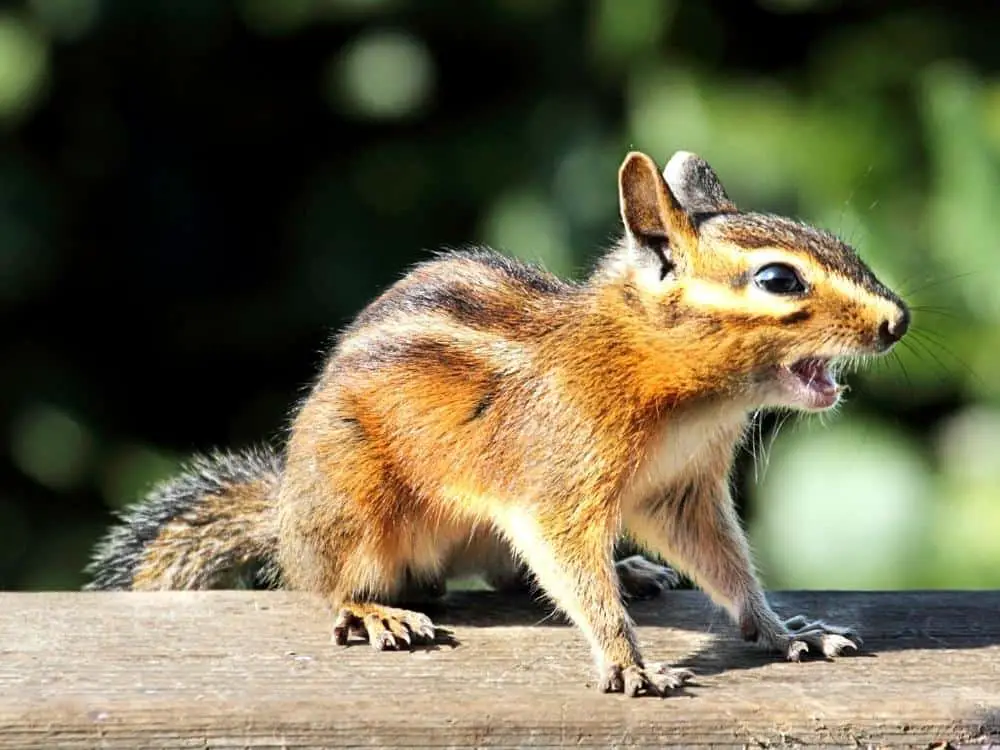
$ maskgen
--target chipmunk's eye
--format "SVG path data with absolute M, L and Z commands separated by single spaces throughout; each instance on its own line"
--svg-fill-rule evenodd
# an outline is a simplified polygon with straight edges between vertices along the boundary
M 776 263 L 763 266 L 754 275 L 754 282 L 761 289 L 772 294 L 794 294 L 804 292 L 805 286 L 794 268 L 788 265 Z

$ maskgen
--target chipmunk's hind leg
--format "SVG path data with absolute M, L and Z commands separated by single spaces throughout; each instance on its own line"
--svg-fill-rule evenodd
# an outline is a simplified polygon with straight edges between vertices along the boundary
M 626 598 L 632 600 L 651 599 L 657 597 L 665 591 L 677 587 L 680 582 L 680 576 L 670 567 L 648 560 L 644 556 L 636 554 L 617 561 L 615 566 L 623 593 Z
M 407 560 L 391 560 L 373 551 L 359 553 L 353 565 L 346 565 L 342 568 L 337 593 L 329 598 L 335 607 L 336 615 L 332 636 L 333 643 L 345 646 L 352 635 L 367 639 L 372 648 L 378 651 L 402 649 L 433 642 L 437 633 L 435 625 L 427 615 L 409 608 L 404 602 L 414 602 L 414 598 L 433 599 L 436 581 L 440 578 L 431 571 L 413 574 Z M 399 563 L 395 571 L 392 562 Z
M 630 600 L 638 600 L 655 598 L 667 590 L 677 588 L 681 581 L 681 576 L 661 560 L 649 558 L 649 550 L 643 548 L 626 534 L 617 540 L 615 547 L 615 565 L 623 595 Z
M 439 633 L 431 618 L 410 607 L 420 601 L 427 602 L 445 593 L 440 540 L 443 535 L 435 534 L 433 527 L 417 522 L 393 534 L 383 533 L 358 546 L 340 568 L 331 602 L 335 605 L 336 616 L 332 636 L 334 643 L 345 646 L 352 634 L 366 639 L 375 651 L 405 649 L 433 642 Z
M 420 593 L 433 593 L 432 581 L 425 584 L 432 587 L 425 592 L 421 586 L 422 578 L 413 576 L 408 571 L 399 575 L 385 575 L 386 571 L 382 567 L 377 586 L 370 576 L 365 585 L 345 586 L 346 581 L 342 580 L 339 594 L 330 597 L 336 612 L 332 635 L 333 643 L 345 646 L 352 635 L 367 640 L 375 651 L 408 649 L 413 646 L 433 642 L 437 633 L 435 625 L 427 615 L 399 605 L 404 601 L 413 601 L 412 597 Z M 351 572 L 348 566 L 344 572 Z
M 321 518 L 322 526 L 303 530 L 299 520 L 305 513 L 286 514 L 282 528 L 282 565 L 288 588 L 314 592 L 326 600 L 336 615 L 331 639 L 338 645 L 346 645 L 351 636 L 366 638 L 377 651 L 405 648 L 435 639 L 435 626 L 425 614 L 400 607 L 401 599 L 425 586 L 433 589 L 438 567 L 432 537 L 424 533 L 420 539 L 431 542 L 415 548 L 410 534 L 388 528 L 377 534 L 366 533 L 372 524 L 349 510 L 357 507 L 357 500 L 327 505 Z M 306 511 L 313 510 L 307 504 L 315 495 L 307 494 L 303 506 Z

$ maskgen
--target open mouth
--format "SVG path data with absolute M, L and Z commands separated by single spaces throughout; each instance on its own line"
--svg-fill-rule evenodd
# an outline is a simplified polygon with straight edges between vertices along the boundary
M 819 358 L 804 358 L 788 365 L 779 365 L 777 380 L 793 404 L 804 408 L 814 410 L 828 409 L 838 402 L 842 389 L 836 382 L 830 370 L 830 360 Z

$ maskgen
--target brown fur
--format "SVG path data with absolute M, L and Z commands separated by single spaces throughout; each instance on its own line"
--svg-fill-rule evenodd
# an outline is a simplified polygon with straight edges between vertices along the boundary
M 690 673 L 646 664 L 624 605 L 613 552 L 623 533 L 677 565 L 729 612 L 746 637 L 795 658 L 808 647 L 833 655 L 861 643 L 851 631 L 798 618 L 783 623 L 766 603 L 728 490 L 733 455 L 752 411 L 769 407 L 805 408 L 780 387 L 780 367 L 811 357 L 856 358 L 885 351 L 884 326 L 903 331 L 909 314 L 848 247 L 829 234 L 786 219 L 738 212 L 709 166 L 693 155 L 678 153 L 662 173 L 649 157 L 633 152 L 619 171 L 619 196 L 625 236 L 583 283 L 564 282 L 538 269 L 483 251 L 449 254 L 418 266 L 368 306 L 340 336 L 323 372 L 293 421 L 277 498 L 276 559 L 284 584 L 324 596 L 337 610 L 336 641 L 365 632 L 375 648 L 388 648 L 429 637 L 434 629 L 423 615 L 389 607 L 413 581 L 433 582 L 470 569 L 510 580 L 523 563 L 546 595 L 573 620 L 590 643 L 603 691 L 663 692 L 682 683 Z M 802 294 L 775 296 L 753 284 L 755 270 L 772 261 L 793 266 L 807 288 Z M 136 582 L 163 577 L 155 543 Z M 270 520 L 270 506 L 253 512 Z
M 611 551 L 622 529 L 682 567 L 741 623 L 748 636 L 787 650 L 793 637 L 766 605 L 727 489 L 733 453 L 756 398 L 747 394 L 762 370 L 802 354 L 867 352 L 880 322 L 902 305 L 867 273 L 858 285 L 858 260 L 830 235 L 777 218 L 744 217 L 724 202 L 716 219 L 694 224 L 650 159 L 633 154 L 620 171 L 622 212 L 628 236 L 585 284 L 573 285 L 488 254 L 455 255 L 421 265 L 374 303 L 342 337 L 321 380 L 293 423 L 280 499 L 280 566 L 293 586 L 322 593 L 356 626 L 372 616 L 371 601 L 392 599 L 410 574 L 434 580 L 473 547 L 506 542 L 527 565 L 544 591 L 577 623 L 592 645 L 607 690 L 652 687 L 619 592 Z M 807 300 L 787 306 L 741 305 L 727 311 L 691 301 L 692 281 L 718 282 L 735 295 L 750 266 L 734 239 L 765 231 L 769 220 L 775 228 L 774 252 L 795 255 L 815 290 Z M 680 435 L 678 448 L 693 451 L 684 464 L 648 485 L 636 479 L 673 429 Z M 851 294 L 824 283 L 847 268 Z M 399 629 L 396 614 L 381 612 L 386 627 Z M 755 234 L 752 248 L 772 247 Z

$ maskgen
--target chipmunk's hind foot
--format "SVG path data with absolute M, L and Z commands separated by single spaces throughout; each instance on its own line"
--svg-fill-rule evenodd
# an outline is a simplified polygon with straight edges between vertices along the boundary
M 618 561 L 615 564 L 622 590 L 625 596 L 631 599 L 647 599 L 654 598 L 669 589 L 677 587 L 680 582 L 680 575 L 670 567 L 650 561 L 641 555 L 633 555 Z
M 333 629 L 332 639 L 338 645 L 346 645 L 350 636 L 355 635 L 368 639 L 371 647 L 377 651 L 407 649 L 414 645 L 433 642 L 436 635 L 436 627 L 429 617 L 418 612 L 390 607 L 374 603 L 346 603 L 340 607 Z
M 600 691 L 605 693 L 622 692 L 628 697 L 636 697 L 642 694 L 664 697 L 681 688 L 695 676 L 691 670 L 671 667 L 665 663 L 648 665 L 644 668 L 633 664 L 626 667 L 616 664 L 608 665 L 599 686 Z

